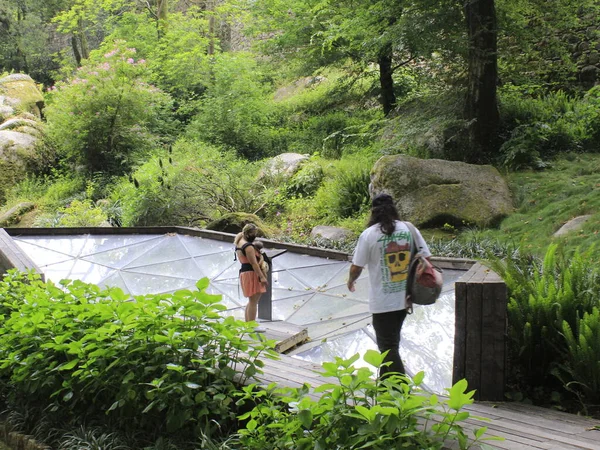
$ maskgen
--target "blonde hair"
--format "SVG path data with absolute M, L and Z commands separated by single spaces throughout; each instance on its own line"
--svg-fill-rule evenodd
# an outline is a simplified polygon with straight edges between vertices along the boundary
M 243 227 L 242 232 L 243 236 L 248 242 L 252 242 L 256 237 L 258 233 L 258 228 L 255 224 L 251 223 L 248 223 Z

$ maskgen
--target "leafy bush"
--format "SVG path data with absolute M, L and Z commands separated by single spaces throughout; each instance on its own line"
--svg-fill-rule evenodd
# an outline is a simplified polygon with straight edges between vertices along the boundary
M 48 123 L 48 133 L 61 154 L 92 171 L 99 171 L 111 174 L 120 174 L 127 171 L 138 157 L 142 155 L 159 142 L 159 135 L 168 136 L 171 104 L 170 97 L 144 81 L 148 75 L 145 61 L 141 59 L 135 60 L 135 49 L 117 47 L 104 55 L 104 61 L 96 66 L 88 65 L 81 67 L 74 78 L 69 83 L 58 83 L 51 91 L 45 113 Z
M 1 314 L 4 320 L 0 333 L 0 391 L 8 406 L 26 407 L 32 422 L 44 414 L 56 424 L 69 424 L 74 428 L 82 424 L 103 423 L 111 430 L 137 436 L 145 443 L 154 442 L 159 436 L 193 440 L 202 432 L 215 436 L 230 432 L 236 421 L 235 395 L 246 378 L 258 372 L 262 364 L 258 357 L 274 355 L 269 342 L 257 343 L 247 337 L 252 325 L 221 314 L 224 309 L 219 296 L 206 294 L 208 279 L 199 280 L 196 291 L 183 290 L 170 294 L 138 296 L 133 302 L 118 288 L 102 290 L 97 286 L 77 281 L 64 281 L 60 286 L 40 281 L 39 276 L 10 272 L 0 283 Z
M 559 375 L 566 385 L 586 393 L 586 386 L 596 386 L 598 382 L 598 353 L 592 353 L 586 346 L 587 339 L 591 339 L 590 345 L 594 346 L 600 341 L 599 328 L 594 325 L 597 314 L 596 310 L 600 305 L 600 271 L 592 264 L 588 254 L 579 252 L 569 255 L 558 252 L 558 247 L 553 244 L 549 248 L 542 263 L 525 255 L 494 262 L 493 268 L 504 278 L 510 293 L 508 308 L 509 332 L 509 355 L 512 372 L 512 381 L 521 392 L 539 401 L 547 400 L 549 391 L 558 387 L 558 379 L 553 375 Z M 589 403 L 595 396 L 584 398 Z M 585 365 L 590 371 L 581 370 Z M 565 378 L 570 374 L 574 379 Z M 572 383 L 578 383 L 575 388 Z
M 263 204 L 263 188 L 255 179 L 256 168 L 246 161 L 237 158 L 230 153 L 222 152 L 206 143 L 181 140 L 174 145 L 170 153 L 165 152 L 152 158 L 140 167 L 128 177 L 123 177 L 111 195 L 112 202 L 119 205 L 122 212 L 121 220 L 124 226 L 145 225 L 168 225 L 197 226 L 218 218 L 224 213 L 233 212 L 244 212 L 255 213 Z
M 352 158 L 339 161 L 334 167 L 333 176 L 326 181 L 317 194 L 316 199 L 317 208 L 323 216 L 328 216 L 340 218 L 347 218 L 360 214 L 368 209 L 370 202 L 369 183 L 370 185 L 370 164 L 365 160 L 357 158 Z
M 188 128 L 188 134 L 192 138 L 234 149 L 238 154 L 252 160 L 281 153 L 285 146 L 279 140 L 280 133 L 273 129 L 272 113 L 272 104 L 267 95 L 269 85 L 261 82 L 261 74 L 256 61 L 248 55 L 241 53 L 217 54 L 213 61 L 211 81 L 200 104 L 199 112 Z
M 318 163 L 313 162 L 303 165 L 299 171 L 295 174 L 287 184 L 287 193 L 294 197 L 309 197 L 313 196 L 321 185 L 324 175 L 322 167 Z
M 419 373 L 411 380 L 402 376 L 394 375 L 383 380 L 374 379 L 372 370 L 366 367 L 356 369 L 353 364 L 358 360 L 358 354 L 347 360 L 336 358 L 335 362 L 324 362 L 322 375 L 336 380 L 314 389 L 316 398 L 310 394 L 312 388 L 307 383 L 300 389 L 278 388 L 273 384 L 265 391 L 256 391 L 255 386 L 246 387 L 239 403 L 259 401 L 255 408 L 239 417 L 245 421 L 245 427 L 238 432 L 239 448 L 262 450 L 292 448 L 300 450 L 337 448 L 352 449 L 366 448 L 379 449 L 419 448 L 442 449 L 446 440 L 456 441 L 460 449 L 466 449 L 485 439 L 486 427 L 474 429 L 474 439 L 469 439 L 460 423 L 470 417 L 470 413 L 460 410 L 466 405 L 471 404 L 474 391 L 466 392 L 467 384 L 465 380 L 460 381 L 448 390 L 449 399 L 441 400 L 437 395 L 426 393 L 419 388 L 425 374 Z M 378 369 L 383 360 L 382 355 L 370 349 L 365 355 L 365 361 Z

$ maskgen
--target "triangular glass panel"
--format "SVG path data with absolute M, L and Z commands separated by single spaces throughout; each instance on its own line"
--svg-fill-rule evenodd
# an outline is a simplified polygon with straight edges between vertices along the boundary
M 73 257 L 69 255 L 44 248 L 38 246 L 21 240 L 16 240 L 17 244 L 25 253 L 38 267 L 42 268 L 47 265 L 54 264 L 66 261 L 73 260 Z
M 221 274 L 225 273 L 225 271 L 235 265 L 239 270 L 239 263 L 233 260 L 233 252 L 223 252 L 200 257 L 195 257 L 194 259 L 200 268 L 210 279 L 221 278 Z
M 227 268 L 218 274 L 214 279 L 219 281 L 230 280 L 234 280 L 237 282 L 239 278 L 239 274 L 240 264 L 238 263 L 233 263 Z
M 332 279 L 342 271 L 346 269 L 347 265 L 346 263 L 338 263 L 329 265 L 294 269 L 288 269 L 288 272 L 301 281 L 307 286 L 317 289 L 326 289 Z
M 76 258 L 80 253 L 84 246 L 89 235 L 77 235 L 75 236 L 54 236 L 34 237 L 30 236 L 26 237 L 16 237 L 15 240 L 26 242 L 43 248 L 52 250 L 69 255 Z
M 359 278 L 355 284 L 355 292 L 350 292 L 347 287 L 346 283 L 338 286 L 326 287 L 325 289 L 321 290 L 329 295 L 341 297 L 363 302 L 368 302 L 369 288 L 369 283 L 367 278 Z
M 330 259 L 295 253 L 289 252 L 289 251 L 273 259 L 273 271 L 284 269 L 315 266 L 320 265 L 336 264 L 341 262 L 338 260 Z
M 210 283 L 210 284 L 206 291 L 211 294 L 222 295 L 222 302 L 228 309 L 237 308 L 244 306 L 247 300 L 239 297 L 236 287 L 231 285 L 215 283 Z
M 311 289 L 302 289 L 298 290 L 290 289 L 281 289 L 274 288 L 272 291 L 272 300 L 280 300 L 289 298 L 293 297 L 297 297 L 301 295 L 313 295 L 315 291 Z
M 140 257 L 133 260 L 125 266 L 125 269 L 131 269 L 131 268 L 166 262 L 179 260 L 188 258 L 190 256 L 182 243 L 181 243 L 176 235 L 165 235 L 159 242 Z
M 117 248 L 94 254 L 81 258 L 87 261 L 98 264 L 100 264 L 118 269 L 124 268 L 127 264 L 143 255 L 160 242 L 160 240 L 150 240 L 145 242 Z
M 118 248 L 132 245 L 144 242 L 147 243 L 152 240 L 157 240 L 163 236 L 161 235 L 128 235 L 124 236 L 118 235 L 90 235 L 87 240 L 80 253 L 80 256 L 86 256 Z
M 97 284 L 102 288 L 109 287 L 117 287 L 121 289 L 125 294 L 130 294 L 129 290 L 125 282 L 118 271 L 115 271 Z
M 348 299 L 339 298 L 322 294 L 317 294 L 287 320 L 298 325 L 303 325 L 325 321 L 358 314 L 368 311 L 368 305 L 363 303 L 356 302 Z
M 87 283 L 92 283 L 97 284 L 115 270 L 109 267 L 91 263 L 83 260 L 76 260 L 76 261 L 72 268 L 69 276 L 71 279 L 75 279 L 83 281 Z
M 200 269 L 194 260 L 191 257 L 187 259 L 147 265 L 125 269 L 129 272 L 136 273 L 141 273 L 155 275 L 171 276 L 177 278 L 194 279 L 198 280 L 207 276 L 200 270 Z
M 46 266 L 43 270 L 47 280 L 50 280 L 57 284 L 64 279 L 72 279 L 70 275 L 75 262 L 74 258 L 70 260 L 63 262 Z
M 201 256 L 228 251 L 232 259 L 234 254 L 234 247 L 233 243 L 199 237 L 180 235 L 178 235 L 179 239 L 185 247 L 191 256 Z
M 311 285 L 307 283 L 303 283 L 297 278 L 293 276 L 287 271 L 280 271 L 272 273 L 272 287 L 275 289 L 282 289 L 296 292 L 299 295 L 305 292 L 311 290 Z
M 196 280 L 169 277 L 154 275 L 150 275 L 121 271 L 121 274 L 132 295 L 156 294 L 168 292 L 195 285 Z
M 287 320 L 290 315 L 291 315 L 300 308 L 311 298 L 313 294 L 308 294 L 310 295 L 305 295 L 288 298 L 281 300 L 277 300 L 272 302 L 272 312 L 273 320 Z

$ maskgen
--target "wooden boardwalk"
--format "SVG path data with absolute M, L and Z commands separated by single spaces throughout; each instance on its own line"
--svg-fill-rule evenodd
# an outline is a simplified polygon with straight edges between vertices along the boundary
M 600 450 L 600 421 L 538 407 L 515 403 L 490 403 L 478 402 L 465 408 L 473 416 L 488 418 L 490 422 L 477 419 L 473 417 L 463 422 L 463 427 L 468 430 L 488 426 L 488 436 L 498 436 L 505 439 L 502 441 L 490 441 L 486 443 L 493 448 L 513 450 L 537 449 L 554 450 Z M 299 387 L 308 382 L 313 388 L 330 381 L 318 374 L 320 366 L 285 355 L 280 355 L 281 360 L 265 360 L 264 374 L 257 376 L 258 382 L 265 385 L 274 382 L 280 386 Z

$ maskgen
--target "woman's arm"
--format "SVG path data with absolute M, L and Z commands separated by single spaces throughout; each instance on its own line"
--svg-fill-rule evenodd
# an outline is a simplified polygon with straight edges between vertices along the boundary
M 245 248 L 246 256 L 254 271 L 257 275 L 261 283 L 266 283 L 267 281 L 266 277 L 265 277 L 263 272 L 260 267 L 257 260 L 256 251 L 253 246 L 249 246 Z

